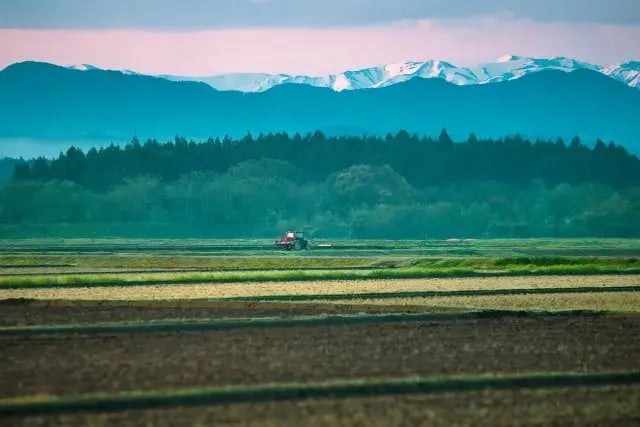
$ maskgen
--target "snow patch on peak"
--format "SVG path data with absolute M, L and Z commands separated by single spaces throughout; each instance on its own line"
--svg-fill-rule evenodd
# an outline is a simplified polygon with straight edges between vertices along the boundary
M 332 88 L 337 91 L 341 91 L 343 90 L 350 89 L 352 85 L 351 81 L 343 74 L 338 74 L 340 75 L 335 76 L 335 80 L 333 81 Z
M 509 54 L 499 57 L 497 60 L 498 63 L 505 63 L 507 62 L 520 60 L 523 58 L 522 57 L 515 55 Z
M 386 73 L 388 77 L 394 77 L 402 75 L 410 74 L 414 72 L 423 66 L 424 62 L 415 62 L 405 62 L 389 64 L 382 67 Z
M 621 62 L 610 65 L 609 66 L 604 68 L 604 70 L 616 69 L 617 68 L 636 69 L 640 69 L 640 61 L 629 61 L 627 62 Z
M 65 67 L 65 68 L 74 70 L 83 71 L 96 70 L 100 70 L 100 68 L 92 65 L 90 64 L 73 64 L 75 65 L 70 65 Z
M 105 69 L 89 64 L 75 64 L 64 67 L 71 70 L 82 71 L 100 70 L 101 71 L 113 71 L 128 75 L 140 75 L 140 73 L 128 69 L 120 70 Z
M 601 70 L 604 74 L 623 82 L 632 87 L 640 88 L 640 62 L 636 61 L 631 61 L 621 64 L 614 64 Z

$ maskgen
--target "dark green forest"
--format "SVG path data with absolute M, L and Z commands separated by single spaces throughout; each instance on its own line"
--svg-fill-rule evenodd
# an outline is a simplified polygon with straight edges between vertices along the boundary
M 320 132 L 292 136 L 285 133 L 217 139 L 199 143 L 178 137 L 167 143 L 150 140 L 142 143 L 135 138 L 124 147 L 112 146 L 84 151 L 72 147 L 55 159 L 40 158 L 16 164 L 12 180 L 0 187 L 0 221 L 5 236 L 241 237 L 273 237 L 290 228 L 310 230 L 312 236 L 340 238 L 392 238 L 396 239 L 532 237 L 640 237 L 640 160 L 618 145 L 597 141 L 591 148 L 575 138 L 571 141 L 530 141 L 517 136 L 501 139 L 479 139 L 472 135 L 465 141 L 453 142 L 444 129 L 437 139 L 402 132 L 384 137 L 327 137 Z

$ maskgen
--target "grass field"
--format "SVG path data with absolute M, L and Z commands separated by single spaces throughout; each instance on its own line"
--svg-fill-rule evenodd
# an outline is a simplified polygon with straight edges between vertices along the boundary
M 628 239 L 563 239 L 467 241 L 343 241 L 301 252 L 279 252 L 267 240 L 36 240 L 0 240 L 0 415 L 0 425 L 210 425 L 300 425 L 407 425 L 632 424 L 640 421 L 640 312 L 640 241 Z

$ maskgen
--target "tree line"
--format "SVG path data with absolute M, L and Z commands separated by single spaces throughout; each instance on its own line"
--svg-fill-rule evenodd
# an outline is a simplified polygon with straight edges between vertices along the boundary
M 128 146 L 93 149 L 86 153 L 73 147 L 54 160 L 39 159 L 16 166 L 13 180 L 0 188 L 0 222 L 4 236 L 35 235 L 163 237 L 272 237 L 289 228 L 305 228 L 318 237 L 367 238 L 402 238 L 563 237 L 594 236 L 640 237 L 640 160 L 616 145 L 599 142 L 591 149 L 576 139 L 567 144 L 562 141 L 529 141 L 519 137 L 496 140 L 479 140 L 472 135 L 466 142 L 453 143 L 444 130 L 436 140 L 400 132 L 385 138 L 363 137 L 328 138 L 318 132 L 306 135 L 269 134 L 235 140 L 211 140 L 199 144 L 179 138 L 164 145 L 152 140 L 141 144 L 135 138 Z
M 640 184 L 640 160 L 620 146 L 598 140 L 593 148 L 586 147 L 577 137 L 567 144 L 561 139 L 554 141 L 540 140 L 532 141 L 516 136 L 500 139 L 479 139 L 472 134 L 466 141 L 454 143 L 444 128 L 438 138 L 414 135 L 401 131 L 394 135 L 389 134 L 384 138 L 372 136 L 352 137 L 327 137 L 321 132 L 290 136 L 286 133 L 274 133 L 253 137 L 250 133 L 241 139 L 217 138 L 198 143 L 177 136 L 174 141 L 163 144 L 151 139 L 141 144 L 137 137 L 124 147 L 114 146 L 90 150 L 86 153 L 73 146 L 54 160 L 39 158 L 30 163 L 21 163 L 15 168 L 14 177 L 18 179 L 51 180 L 68 180 L 94 190 L 104 190 L 123 183 L 125 179 L 143 175 L 153 176 L 165 181 L 174 181 L 183 174 L 193 171 L 208 171 L 220 174 L 236 164 L 250 159 L 265 158 L 284 160 L 299 168 L 298 182 L 320 182 L 331 174 L 357 164 L 388 165 L 415 187 L 491 180 L 526 185 L 533 179 L 541 179 L 550 186 L 562 183 L 598 182 L 618 188 Z

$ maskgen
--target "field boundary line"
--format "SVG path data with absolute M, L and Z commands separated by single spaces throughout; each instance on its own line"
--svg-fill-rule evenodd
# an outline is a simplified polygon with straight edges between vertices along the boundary
M 146 322 L 125 322 L 111 323 L 14 326 L 0 327 L 0 337 L 17 336 L 82 334 L 117 333 L 139 333 L 173 331 L 205 331 L 228 330 L 249 328 L 342 325 L 427 321 L 440 321 L 486 319 L 513 317 L 542 317 L 576 315 L 601 315 L 607 312 L 573 310 L 545 311 L 478 310 L 480 311 L 407 313 L 403 312 L 376 314 L 296 316 L 288 317 L 237 318 Z
M 345 271 L 335 274 L 331 271 L 276 271 L 272 274 L 266 273 L 253 276 L 240 273 L 235 275 L 231 272 L 219 272 L 226 275 L 207 277 L 190 277 L 162 279 L 135 280 L 127 281 L 117 279 L 89 281 L 85 282 L 75 280 L 67 283 L 40 282 L 37 278 L 33 280 L 23 276 L 16 276 L 17 280 L 13 282 L 6 276 L 0 279 L 0 290 L 78 288 L 103 287 L 124 287 L 165 285 L 235 283 L 278 282 L 299 281 L 380 280 L 468 278 L 517 277 L 564 276 L 583 276 L 606 275 L 622 276 L 640 274 L 640 269 L 605 269 L 583 270 L 567 269 L 531 271 L 519 270 L 499 272 L 482 272 L 462 269 L 446 271 L 422 270 L 371 269 L 366 273 L 360 273 L 356 271 Z
M 298 294 L 251 296 L 244 296 L 213 298 L 218 301 L 257 302 L 261 301 L 268 302 L 312 301 L 331 300 L 374 299 L 447 297 L 456 296 L 489 296 L 512 295 L 559 294 L 601 293 L 634 292 L 640 292 L 640 285 L 612 286 L 595 285 L 586 287 L 542 288 L 525 288 L 491 289 L 446 290 L 438 291 L 409 291 L 387 292 L 342 293 L 328 294 Z
M 557 388 L 557 387 L 623 385 L 640 383 L 640 370 L 619 372 L 564 373 L 535 373 L 498 376 L 463 376 L 444 378 L 413 377 L 384 379 L 350 380 L 309 383 L 280 383 L 249 386 L 236 386 L 148 391 L 134 391 L 109 394 L 96 393 L 65 397 L 28 397 L 0 399 L 0 416 L 24 416 L 73 412 L 102 412 L 177 406 L 187 406 L 273 401 L 295 399 L 330 398 L 344 398 L 362 396 L 421 394 L 429 394 L 487 389 Z

